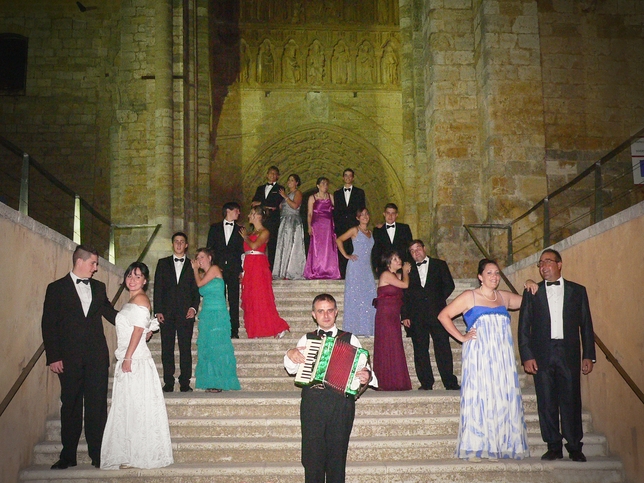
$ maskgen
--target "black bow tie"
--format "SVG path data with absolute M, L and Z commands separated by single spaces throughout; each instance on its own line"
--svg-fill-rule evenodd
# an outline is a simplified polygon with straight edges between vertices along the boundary
M 344 188 L 345 193 L 346 192 L 350 192 L 351 190 L 351 188 Z
M 76 281 L 76 284 L 84 283 L 86 285 L 90 284 L 89 283 L 89 279 L 82 279 L 78 278 Z
M 225 222 L 225 225 L 233 226 L 235 224 L 232 222 Z
M 390 224 L 392 225 L 387 224 L 386 227 L 388 229 L 395 228 L 395 224 Z
M 331 331 L 325 331 L 321 329 L 319 329 L 318 332 L 318 336 L 323 337 L 332 337 L 333 332 Z
M 266 186 L 274 186 L 275 183 L 267 183 Z
M 551 282 L 546 282 L 546 286 L 551 286 L 553 285 L 558 286 L 560 285 L 560 281 L 558 279 L 557 281 Z
M 185 259 L 183 258 L 174 258 L 174 262 L 179 262 L 183 263 Z
M 421 262 L 416 263 L 416 266 L 419 267 L 422 265 L 427 263 L 427 259 L 426 259 Z

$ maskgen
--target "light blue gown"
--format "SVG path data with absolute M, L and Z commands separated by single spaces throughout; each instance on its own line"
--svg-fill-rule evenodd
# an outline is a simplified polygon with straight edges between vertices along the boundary
M 344 299 L 343 330 L 350 332 L 357 336 L 373 336 L 376 310 L 373 306 L 373 300 L 377 297 L 376 284 L 371 266 L 371 251 L 374 245 L 374 237 L 368 237 L 358 229 L 358 235 L 352 241 L 354 250 L 353 254 L 357 256 L 357 260 L 348 260 L 346 273 Z

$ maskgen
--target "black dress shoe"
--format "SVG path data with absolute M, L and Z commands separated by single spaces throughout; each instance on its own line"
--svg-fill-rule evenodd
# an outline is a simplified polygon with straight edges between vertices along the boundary
M 563 454 L 561 449 L 559 450 L 549 450 L 545 453 L 542 455 L 541 460 L 545 460 L 552 461 L 559 459 L 563 459 Z
M 446 390 L 460 390 L 461 388 L 461 386 L 457 384 L 455 385 L 446 386 Z
M 165 384 L 163 387 L 163 391 L 166 392 L 173 392 L 174 388 L 174 385 L 169 384 Z
M 239 335 L 237 334 L 231 334 L 231 339 L 239 339 Z
M 421 386 L 417 389 L 420 390 L 432 390 L 432 387 L 425 386 Z
M 98 459 L 94 460 L 92 460 L 91 465 L 95 467 L 96 468 L 100 468 L 100 460 Z
M 69 462 L 65 460 L 61 459 L 60 459 L 50 467 L 52 468 L 50 469 L 66 469 L 69 467 L 73 467 L 77 466 L 77 462 Z
M 191 392 L 194 390 L 188 385 L 184 385 L 186 386 L 181 386 L 180 389 L 181 392 Z
M 569 453 L 569 457 L 572 461 L 579 462 L 586 462 L 587 460 L 585 456 L 582 451 L 578 450 L 576 451 L 570 451 Z

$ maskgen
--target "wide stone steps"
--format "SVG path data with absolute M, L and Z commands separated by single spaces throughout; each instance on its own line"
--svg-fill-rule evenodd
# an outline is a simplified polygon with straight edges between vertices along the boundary
M 241 331 L 242 338 L 233 340 L 242 390 L 212 394 L 201 391 L 165 393 L 175 461 L 170 467 L 153 470 L 128 469 L 115 471 L 100 471 L 90 466 L 85 439 L 80 441 L 77 467 L 55 471 L 48 469 L 60 452 L 60 420 L 48 420 L 43 441 L 34 447 L 32 466 L 21 472 L 22 482 L 133 483 L 302 483 L 303 471 L 300 461 L 301 436 L 299 415 L 300 393 L 282 367 L 283 356 L 302 334 L 315 328 L 310 316 L 310 304 L 314 296 L 322 292 L 333 293 L 342 309 L 343 281 L 282 282 L 274 283 L 278 309 L 291 325 L 293 331 L 281 339 L 245 339 L 245 332 Z M 444 391 L 436 369 L 435 391 L 387 392 L 369 389 L 356 404 L 356 417 L 349 447 L 347 477 L 348 483 L 431 483 L 435 482 L 490 483 L 624 483 L 623 468 L 619 461 L 607 455 L 607 443 L 603 435 L 594 432 L 590 414 L 584 413 L 584 452 L 590 459 L 585 465 L 568 461 L 542 462 L 539 458 L 546 448 L 540 437 L 535 394 L 530 380 L 520 370 L 524 405 L 532 457 L 524 460 L 472 463 L 453 458 L 460 417 L 460 399 L 458 391 Z M 403 339 L 413 387 L 419 386 L 414 371 L 411 339 Z M 460 345 L 452 340 L 455 372 L 460 379 L 461 357 Z M 159 337 L 155 336 L 149 345 L 161 374 Z M 471 281 L 458 281 L 456 294 L 472 285 Z M 360 338 L 363 345 L 372 351 L 374 338 Z M 193 350 L 193 363 L 197 362 L 197 352 Z

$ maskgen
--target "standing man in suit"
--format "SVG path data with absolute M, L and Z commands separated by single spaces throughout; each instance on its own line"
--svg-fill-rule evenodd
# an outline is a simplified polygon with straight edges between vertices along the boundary
M 383 215 L 386 223 L 373 229 L 374 245 L 372 252 L 372 266 L 374 270 L 378 269 L 382 255 L 394 250 L 398 252 L 403 262 L 411 261 L 408 250 L 413 238 L 409 225 L 402 223 L 397 223 L 398 211 L 397 205 L 393 203 L 388 203 L 385 207 Z
M 539 271 L 543 279 L 536 294 L 524 290 L 519 320 L 518 337 L 520 355 L 525 372 L 534 376 L 541 433 L 549 451 L 542 455 L 542 460 L 563 459 L 562 438 L 567 439 L 566 448 L 572 461 L 585 462 L 586 458 L 582 451 L 583 442 L 582 413 L 580 382 L 580 372 L 586 375 L 592 371 L 595 358 L 594 335 L 588 299 L 585 287 L 561 277 L 562 262 L 561 254 L 553 249 L 547 249 L 542 252 L 538 263 Z
M 409 247 L 409 251 L 414 261 L 409 277 L 409 286 L 405 291 L 401 317 L 404 326 L 408 328 L 413 343 L 415 367 L 418 378 L 421 384 L 420 390 L 433 390 L 434 378 L 429 353 L 429 339 L 432 335 L 436 362 L 444 387 L 449 390 L 460 390 L 457 379 L 453 372 L 453 357 L 450 345 L 449 335 L 438 319 L 438 315 L 446 305 L 446 301 L 456 287 L 446 262 L 442 260 L 428 257 L 422 240 L 413 240 Z
M 44 303 L 42 321 L 42 332 L 47 361 L 51 371 L 58 375 L 61 386 L 61 440 L 63 447 L 57 462 L 50 469 L 63 469 L 77 465 L 77 448 L 82 429 L 84 412 L 85 432 L 91 464 L 96 468 L 100 467 L 101 444 L 107 417 L 107 403 L 109 356 L 103 328 L 102 316 L 114 325 L 117 312 L 108 301 L 105 284 L 92 278 L 98 269 L 98 253 L 94 248 L 86 245 L 79 245 L 72 255 L 73 269 L 68 275 L 48 285 Z
M 264 227 L 269 231 L 269 238 L 267 247 L 268 251 L 267 255 L 271 272 L 272 271 L 275 255 L 278 233 L 280 222 L 280 213 L 279 208 L 283 198 L 280 194 L 280 190 L 285 188 L 277 183 L 280 174 L 279 169 L 275 166 L 270 166 L 267 171 L 267 183 L 262 185 L 258 186 L 251 203 L 251 207 L 262 205 L 266 210 L 268 215 L 263 222 Z
M 214 263 L 222 270 L 229 306 L 231 325 L 231 338 L 239 338 L 239 310 L 240 288 L 240 275 L 242 271 L 242 263 L 241 258 L 244 251 L 243 244 L 243 239 L 239 231 L 242 227 L 236 224 L 241 212 L 241 206 L 235 202 L 227 202 L 222 209 L 223 221 L 211 225 L 208 236 L 207 247 L 214 253 Z
M 195 319 L 200 301 L 200 296 L 190 261 L 186 254 L 188 246 L 188 236 L 182 232 L 177 232 L 172 237 L 173 255 L 168 257 L 159 259 L 155 272 L 154 287 L 154 311 L 160 324 L 162 351 L 162 357 L 164 384 L 163 391 L 171 393 L 174 389 L 175 358 L 174 354 L 175 336 L 178 341 L 180 360 L 180 373 L 179 380 L 181 393 L 192 391 L 190 384 L 192 369 L 191 344 Z
M 354 172 L 351 168 L 346 168 L 343 173 L 344 186 L 334 192 L 334 213 L 333 213 L 335 228 L 335 232 L 338 238 L 351 228 L 358 225 L 357 214 L 359 210 L 366 208 L 365 192 L 361 189 L 353 186 Z M 338 256 L 340 272 L 343 279 L 345 278 L 348 259 L 338 252 Z M 351 237 L 344 242 L 344 249 L 349 256 L 353 253 L 353 249 Z

